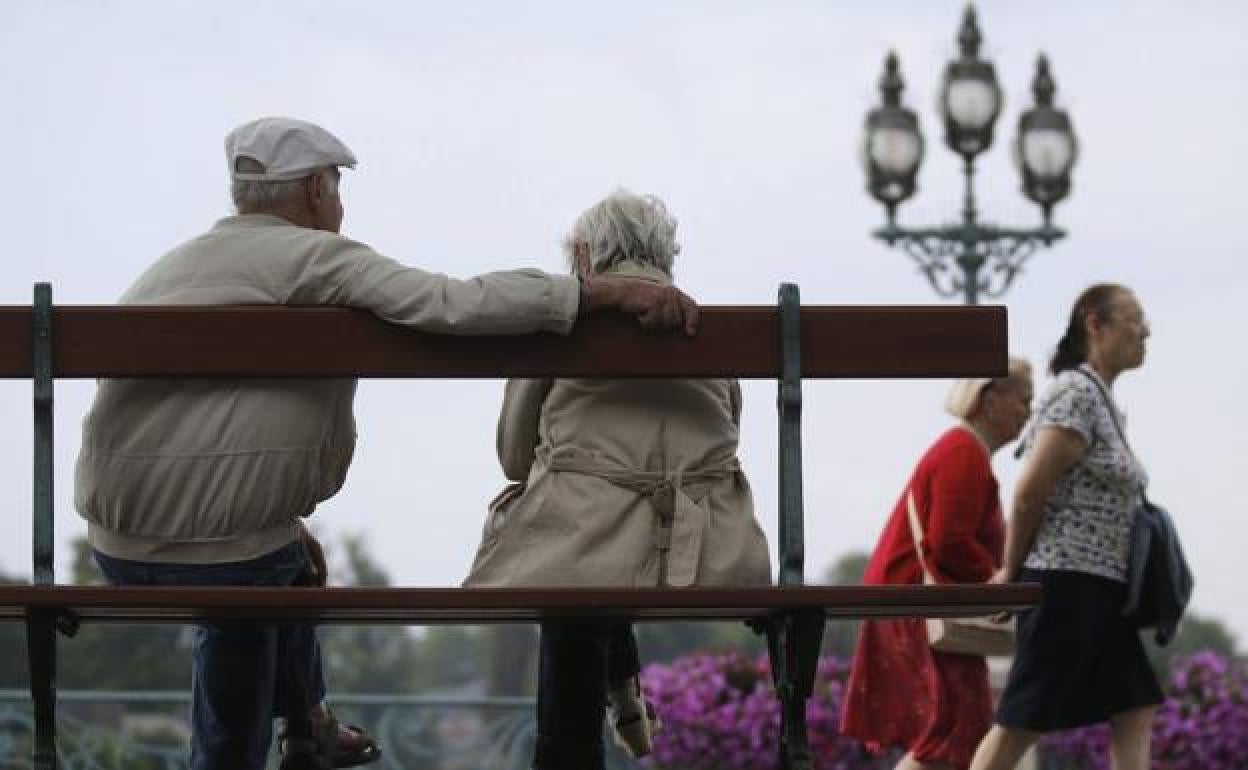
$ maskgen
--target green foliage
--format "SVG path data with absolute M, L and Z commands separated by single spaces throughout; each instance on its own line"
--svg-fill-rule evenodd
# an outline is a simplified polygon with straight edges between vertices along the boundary
M 414 686 L 414 669 L 418 661 L 417 642 L 406 628 L 383 626 L 325 626 L 318 631 L 326 677 L 331 691 L 358 692 L 402 692 Z M 341 541 L 346 561 L 339 570 L 330 569 L 331 582 L 351 586 L 385 587 L 391 584 L 389 576 L 367 551 L 365 542 L 361 536 L 350 536 Z M 326 546 L 327 559 L 333 554 L 333 547 Z
M 58 637 L 58 686 L 67 689 L 185 689 L 190 681 L 189 630 L 174 626 L 86 625 L 71 639 Z M 0 688 L 25 688 L 29 686 L 28 660 L 24 627 L 18 624 L 4 624 L 0 629 Z M 71 574 L 76 585 L 98 585 L 105 582 L 95 563 L 85 537 L 72 542 Z M 0 575 L 0 583 L 16 584 L 26 582 L 10 576 Z
M 674 622 L 670 623 L 644 623 L 635 626 L 643 666 L 652 663 L 666 663 L 695 652 L 726 652 L 733 651 L 752 656 L 762 653 L 766 646 L 765 639 L 741 623 Z
M 435 627 L 417 636 L 407 628 L 387 626 L 335 626 L 320 629 L 320 638 L 328 683 L 331 691 L 362 693 L 408 693 L 457 687 L 480 677 L 485 641 L 479 629 L 455 626 Z M 343 538 L 344 563 L 337 576 L 331 568 L 332 582 L 351 586 L 385 587 L 392 584 L 390 576 L 368 551 L 366 542 L 360 535 Z
M 822 582 L 827 585 L 860 585 L 871 557 L 869 551 L 853 550 L 844 553 L 830 566 L 825 571 Z
M 383 587 L 392 585 L 390 577 L 383 567 L 368 553 L 365 539 L 359 535 L 348 535 L 343 538 L 342 544 L 346 554 L 346 574 L 342 581 L 344 585 L 366 587 Z
M 1237 654 L 1237 638 L 1219 619 L 1188 612 L 1185 616 L 1174 639 L 1164 647 L 1155 645 L 1152 631 L 1145 631 L 1143 635 L 1150 658 L 1159 674 L 1164 677 L 1172 670 L 1174 661 L 1190 657 L 1199 652 L 1212 652 L 1226 659 L 1234 659 Z
M 0 627 L 0 688 L 17 688 L 24 689 L 29 686 L 29 677 L 26 642 L 24 628 L 20 623 L 2 623 Z M 0 584 L 11 585 L 19 585 L 29 582 L 0 572 Z
M 488 695 L 501 696 L 521 696 L 534 694 L 536 689 L 538 638 L 537 626 L 528 624 L 501 624 L 481 629 L 483 641 L 487 651 L 489 673 L 486 691 Z
M 156 625 L 89 624 L 82 626 L 75 637 L 58 639 L 58 685 L 67 689 L 91 689 L 100 690 L 123 689 L 164 690 L 188 688 L 191 680 L 190 668 L 191 630 L 180 626 Z M 104 585 L 106 581 L 94 559 L 89 543 L 83 535 L 72 542 L 71 576 L 75 585 Z
M 331 692 L 418 692 L 454 688 L 484 678 L 490 695 L 531 695 L 535 684 L 537 636 L 534 626 L 509 624 L 489 627 L 436 626 L 417 634 L 406 628 L 385 626 L 337 626 L 321 628 L 320 637 Z M 59 684 L 65 688 L 178 690 L 186 688 L 190 680 L 190 628 L 170 626 L 87 625 L 72 639 L 61 639 Z M 765 640 L 742 624 L 689 622 L 636 625 L 643 662 L 667 662 L 696 651 L 736 651 L 753 656 L 765 651 Z M 328 546 L 332 583 L 351 586 L 389 586 L 392 582 L 386 570 L 373 558 L 363 537 L 351 536 Z M 0 626 L 0 687 L 28 687 L 24 633 L 19 625 Z M 74 585 L 97 585 L 105 583 L 84 537 L 74 540 L 70 571 Z M 858 583 L 867 556 L 852 552 L 841 558 L 827 573 L 835 582 Z M 851 652 L 857 624 L 830 623 L 824 647 L 845 655 Z M 0 574 L 0 582 L 23 582 Z
M 406 693 L 452 688 L 480 679 L 486 674 L 487 649 L 497 629 L 446 626 L 415 633 L 406 628 L 386 626 L 324 626 L 319 633 L 330 691 Z M 84 625 L 73 639 L 59 639 L 58 685 L 64 689 L 183 690 L 189 687 L 192 629 L 190 626 Z M 352 586 L 390 586 L 390 577 L 369 552 L 363 537 L 347 537 L 341 542 L 342 562 L 331 574 L 334 583 Z M 29 684 L 25 635 L 21 624 L 0 624 L 0 688 L 26 688 Z M 105 583 L 84 536 L 73 541 L 70 575 L 76 585 L 99 585 Z M 522 673 L 524 682 L 530 683 L 535 664 L 532 652 L 515 660 L 516 646 L 502 643 L 497 654 L 508 658 L 498 669 Z M 0 573 L 0 584 L 25 582 Z
M 843 660 L 852 660 L 861 622 L 857 620 L 834 619 L 828 621 L 825 630 L 821 652 L 825 656 L 833 656 Z M 827 585 L 860 585 L 870 558 L 869 552 L 856 550 L 843 553 L 824 573 L 822 582 Z

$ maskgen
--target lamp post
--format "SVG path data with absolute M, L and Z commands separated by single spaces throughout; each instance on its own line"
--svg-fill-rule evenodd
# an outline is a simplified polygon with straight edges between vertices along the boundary
M 1039 55 L 1032 87 L 1036 104 L 1021 115 L 1013 155 L 1022 175 L 1024 195 L 1042 208 L 1043 222 L 1036 228 L 1001 227 L 980 222 L 973 187 L 976 157 L 992 145 L 994 124 L 1001 112 L 1003 97 L 992 63 L 980 58 L 981 36 L 973 6 L 967 8 L 958 36 L 960 53 L 945 69 L 938 101 L 948 147 L 963 158 L 965 192 L 960 222 L 934 227 L 908 228 L 896 224 L 896 207 L 915 193 L 917 172 L 923 157 L 924 143 L 915 113 L 901 104 L 903 82 L 896 53 L 888 53 L 880 83 L 882 103 L 867 114 L 863 150 L 869 193 L 885 207 L 888 221 L 873 234 L 891 246 L 899 246 L 916 262 L 938 295 L 946 297 L 962 296 L 966 304 L 976 304 L 981 297 L 994 298 L 1004 295 L 1024 263 L 1041 245 L 1049 247 L 1066 233 L 1052 224 L 1052 207 L 1069 194 L 1071 171 L 1077 155 L 1077 143 L 1068 115 L 1054 106 L 1055 85 L 1046 56 Z

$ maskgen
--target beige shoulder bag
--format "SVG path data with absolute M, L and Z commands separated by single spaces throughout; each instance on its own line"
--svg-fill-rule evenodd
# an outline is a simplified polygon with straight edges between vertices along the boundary
M 934 649 L 943 652 L 987 656 L 1005 656 L 1014 652 L 1014 622 L 1012 618 L 1004 621 L 996 621 L 989 617 L 968 618 L 926 618 L 929 645 Z M 926 563 L 921 546 L 923 535 L 912 490 L 907 491 L 907 504 L 910 527 L 915 549 L 924 578 L 924 584 L 933 585 L 937 583 Z

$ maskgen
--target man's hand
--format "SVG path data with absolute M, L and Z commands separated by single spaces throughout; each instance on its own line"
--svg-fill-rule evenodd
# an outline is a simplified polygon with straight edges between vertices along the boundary
M 327 585 L 327 565 L 322 545 L 301 522 L 301 540 L 307 559 L 299 584 L 323 587 Z
M 696 334 L 698 322 L 698 307 L 694 300 L 673 286 L 664 286 L 646 281 L 612 276 L 595 276 L 591 279 L 585 279 L 588 301 L 588 310 L 615 309 L 636 317 L 643 328 L 650 330 L 681 328 L 690 336 Z

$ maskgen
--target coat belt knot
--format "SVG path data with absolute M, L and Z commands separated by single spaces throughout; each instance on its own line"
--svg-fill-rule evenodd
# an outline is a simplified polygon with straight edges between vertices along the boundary
M 737 459 L 704 467 L 667 471 L 643 471 L 622 469 L 581 456 L 559 453 L 550 458 L 550 471 L 591 475 L 632 491 L 649 500 L 654 514 L 654 532 L 653 543 L 659 562 L 659 584 L 675 587 L 686 587 L 694 584 L 697 577 L 703 536 L 709 523 L 706 508 L 694 500 L 690 493 L 697 488 L 741 473 Z

